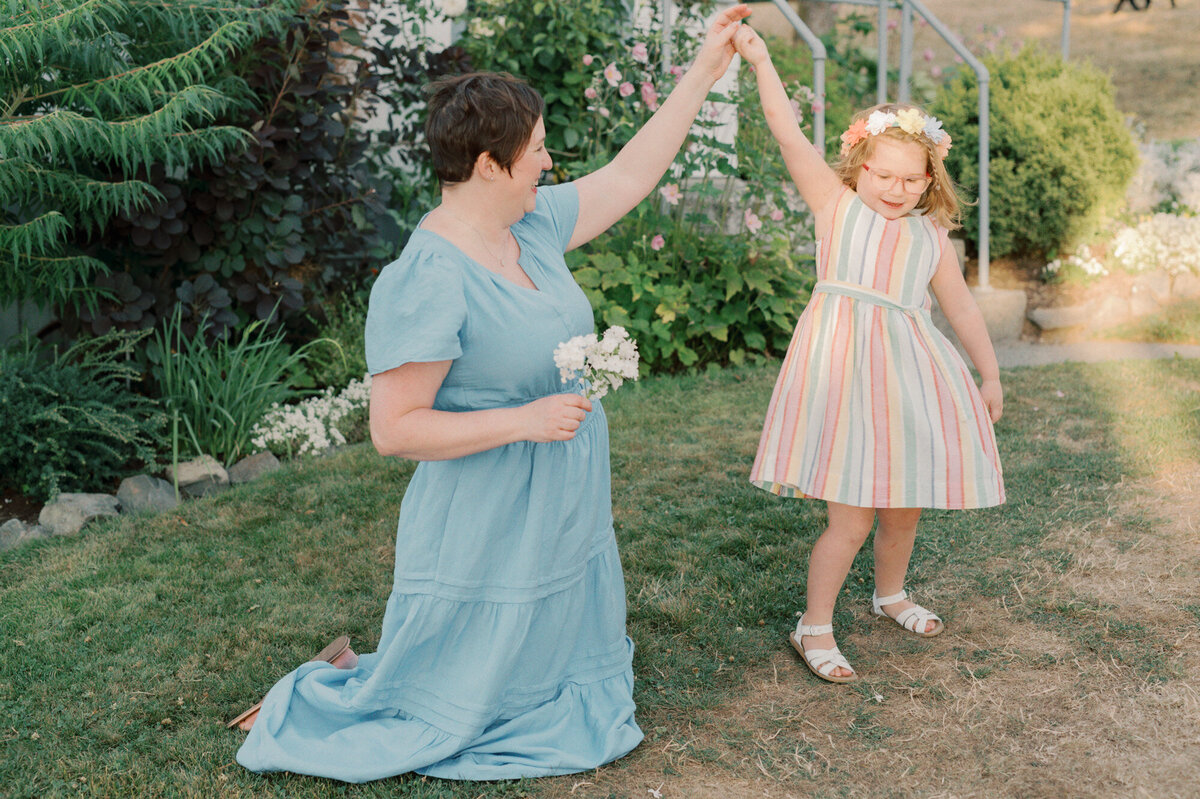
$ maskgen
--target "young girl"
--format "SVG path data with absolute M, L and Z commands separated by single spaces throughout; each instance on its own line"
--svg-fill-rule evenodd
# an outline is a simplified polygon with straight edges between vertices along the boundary
M 1003 503 L 1004 490 L 992 423 L 1001 418 L 1002 394 L 995 355 L 981 314 L 966 285 L 946 231 L 957 226 L 958 200 L 942 161 L 951 142 L 940 122 L 909 105 L 884 104 L 860 113 L 842 137 L 841 159 L 833 170 L 804 137 L 761 37 L 744 25 L 734 39 L 738 52 L 755 67 L 764 113 L 797 188 L 814 215 L 818 239 L 815 288 L 791 341 L 768 410 L 750 481 L 779 496 L 824 499 L 828 505 L 828 527 L 812 548 L 805 611 L 789 640 L 812 672 L 824 680 L 843 684 L 858 678 L 835 644 L 831 625 L 836 597 L 876 518 L 874 614 L 891 618 L 912 634 L 930 638 L 944 629 L 938 616 L 910 601 L 903 585 L 922 508 L 979 508 Z M 930 320 L 930 288 L 981 376 L 979 389 L 956 351 Z

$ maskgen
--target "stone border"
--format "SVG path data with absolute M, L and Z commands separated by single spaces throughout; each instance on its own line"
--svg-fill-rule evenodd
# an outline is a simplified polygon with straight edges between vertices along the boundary
M 1050 306 L 1031 309 L 1026 316 L 1041 333 L 1056 333 L 1069 330 L 1095 331 L 1134 320 L 1158 312 L 1175 301 L 1200 297 L 1200 276 L 1187 272 L 1173 275 L 1162 269 L 1136 275 L 1125 289 L 1119 293 L 1111 293 L 1079 304 L 1066 306 Z
M 175 509 L 183 499 L 210 496 L 226 490 L 232 485 L 247 483 L 281 468 L 281 463 L 270 451 L 253 454 L 237 462 L 226 471 L 214 458 L 208 455 L 167 468 L 164 479 L 147 474 L 132 476 L 122 481 L 115 496 L 101 493 L 63 493 L 42 508 L 36 526 L 15 518 L 0 525 L 0 551 L 10 549 L 29 541 L 61 535 L 75 534 L 95 520 L 123 514 L 149 513 L 156 514 Z M 175 489 L 176 480 L 179 488 L 178 498 Z

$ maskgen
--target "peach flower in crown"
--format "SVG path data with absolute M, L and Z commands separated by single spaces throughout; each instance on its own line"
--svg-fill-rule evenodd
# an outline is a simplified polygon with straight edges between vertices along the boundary
M 895 112 L 875 111 L 867 117 L 855 121 L 841 136 L 841 155 L 845 158 L 855 145 L 869 136 L 878 135 L 890 128 L 897 127 L 911 135 L 921 135 L 933 143 L 940 158 L 945 159 L 951 146 L 951 137 L 942 127 L 942 122 L 935 117 L 926 115 L 917 109 L 910 108 Z

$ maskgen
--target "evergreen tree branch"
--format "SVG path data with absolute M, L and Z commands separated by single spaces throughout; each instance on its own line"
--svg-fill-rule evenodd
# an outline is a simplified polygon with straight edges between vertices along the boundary
M 239 21 L 231 21 L 223 25 L 202 42 L 180 54 L 116 74 L 34 95 L 28 98 L 26 102 L 43 102 L 51 98 L 57 98 L 60 105 L 85 105 L 97 111 L 97 93 L 116 103 L 134 97 L 144 100 L 149 107 L 153 92 L 179 92 L 190 82 L 203 83 L 207 73 L 217 69 L 217 56 L 223 51 L 232 53 L 250 46 L 255 35 L 255 26 Z
M 140 180 L 110 181 L 95 180 L 74 172 L 44 168 L 30 161 L 10 159 L 0 162 L 0 194 L 21 206 L 48 205 L 52 203 L 76 226 L 82 226 L 87 233 L 101 229 L 108 220 L 118 214 L 131 214 L 164 199 L 155 186 Z

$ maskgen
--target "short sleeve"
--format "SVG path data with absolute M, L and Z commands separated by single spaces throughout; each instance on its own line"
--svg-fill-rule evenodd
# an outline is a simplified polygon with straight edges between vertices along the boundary
M 537 199 L 534 211 L 526 215 L 518 224 L 525 225 L 537 230 L 538 234 L 554 242 L 559 252 L 565 252 L 575 228 L 578 217 L 579 207 L 578 191 L 573 182 L 553 186 L 539 187 L 537 195 Z
M 419 251 L 410 255 L 403 253 L 400 259 L 384 268 L 371 290 L 365 330 L 365 346 L 368 371 L 374 375 L 411 362 L 431 362 L 457 359 L 462 353 L 460 334 L 466 319 L 466 305 L 461 274 L 457 266 L 442 255 Z

